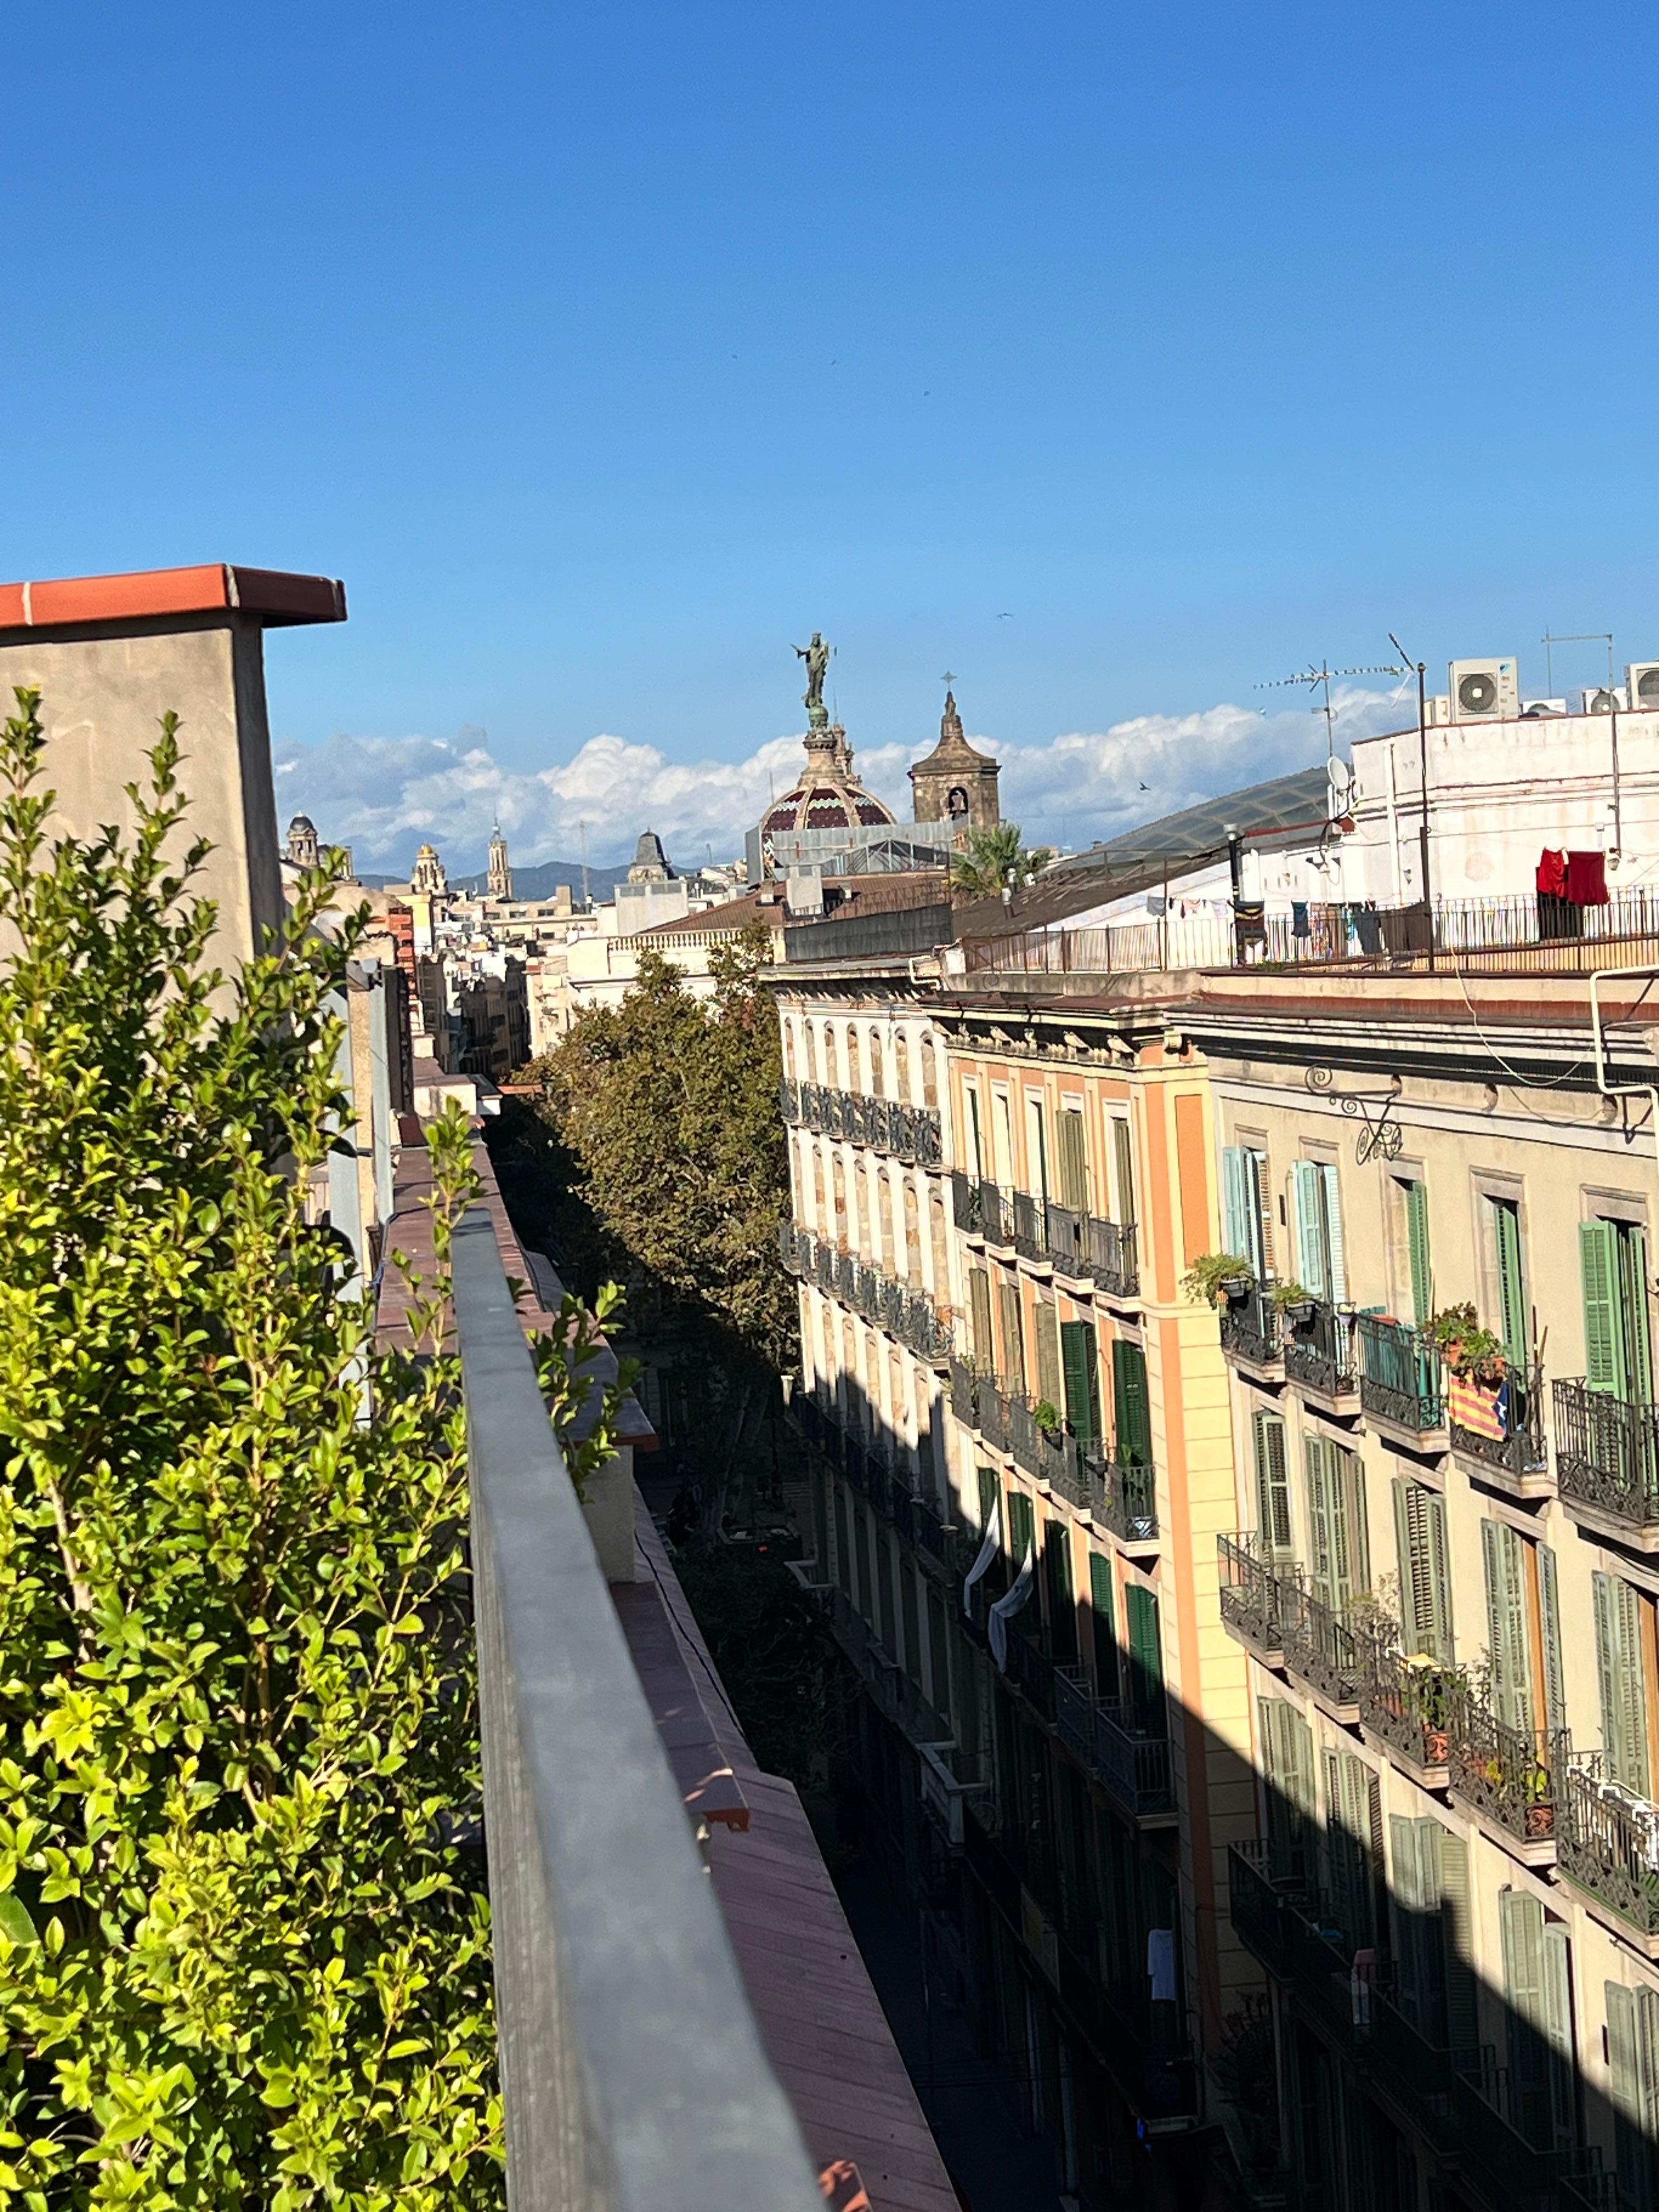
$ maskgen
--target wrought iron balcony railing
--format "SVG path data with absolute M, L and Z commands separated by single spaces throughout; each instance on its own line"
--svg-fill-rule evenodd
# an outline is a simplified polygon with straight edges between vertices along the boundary
M 808 1083 L 786 1081 L 781 1085 L 780 1103 L 783 1118 L 788 1123 L 836 1138 L 854 1141 L 895 1158 L 924 1166 L 938 1166 L 942 1156 L 941 1120 L 937 1109 Z
M 1364 1409 L 1419 1435 L 1441 1429 L 1446 1418 L 1443 1361 L 1439 1347 L 1424 1333 L 1383 1316 L 1362 1315 L 1357 1318 L 1361 1364 L 1360 1394 Z
M 488 1215 L 478 1208 L 458 1226 L 453 1267 L 470 1461 L 471 1545 L 494 1942 L 496 2031 L 515 2201 L 555 2212 L 655 2212 L 666 2203 L 759 2205 L 807 2212 L 822 2203 L 797 2124 L 767 2061 L 720 1913 L 548 1418 Z
M 936 1365 L 949 1358 L 955 1334 L 950 1310 L 939 1308 L 923 1288 L 896 1280 L 854 1254 L 841 1252 L 811 1232 L 791 1224 L 781 1224 L 779 1232 L 780 1252 L 789 1271 L 810 1279 L 901 1341 L 921 1358 Z
M 1284 1642 L 1282 1591 L 1279 1580 L 1265 1562 L 1255 1555 L 1246 1541 L 1221 1535 L 1218 1539 L 1220 1610 L 1224 1624 L 1261 1653 L 1281 1654 Z
M 1373 1662 L 1360 1695 L 1362 1724 L 1418 1775 L 1446 1768 L 1452 1718 L 1457 1705 L 1469 1695 L 1467 1679 L 1459 1669 L 1401 1654 L 1392 1641 L 1377 1640 L 1373 1646 Z
M 979 1228 L 988 1243 L 1000 1249 L 1013 1249 L 1014 1230 L 1011 1194 L 1004 1192 L 994 1182 L 981 1177 L 977 1183 Z
M 1612 1911 L 1645 1941 L 1659 1937 L 1659 1808 L 1604 1780 L 1604 1755 L 1595 1752 L 1569 1756 L 1559 1795 L 1558 1866 L 1561 1874 Z
M 1283 1342 L 1285 1378 L 1332 1399 L 1357 1391 L 1358 1380 L 1353 1316 L 1343 1314 L 1327 1302 L 1317 1301 L 1306 1320 L 1297 1320 L 1287 1312 Z
M 1227 1298 L 1219 1310 L 1220 1343 L 1223 1352 L 1256 1367 L 1271 1368 L 1283 1358 L 1283 1331 L 1279 1316 L 1267 1291 L 1253 1284 L 1241 1297 Z
M 1506 1725 L 1472 1695 L 1455 1705 L 1448 1741 L 1448 1772 L 1451 1790 L 1492 1824 L 1527 1847 L 1554 1847 L 1557 1829 L 1556 1792 L 1571 1743 L 1565 1731 L 1521 1729 Z
M 958 1231 L 966 1234 L 977 1234 L 983 1228 L 980 1206 L 980 1183 L 958 1170 L 951 1172 L 952 1211 L 954 1225 Z
M 1020 1257 L 1033 1261 L 1042 1261 L 1048 1258 L 1046 1211 L 1042 1201 L 1024 1191 L 1015 1190 L 1012 1194 L 1014 1248 Z
M 1338 1707 L 1357 1706 L 1371 1668 L 1372 1640 L 1297 1580 L 1279 1577 L 1278 1606 L 1285 1668 Z
M 1139 1280 L 1136 1230 L 1133 1223 L 1115 1223 L 1091 1215 L 1086 1224 L 1091 1270 L 1097 1287 L 1110 1295 L 1128 1298 L 1139 1294 Z
M 1171 1812 L 1175 1805 L 1170 1745 L 1164 1730 L 1147 1731 L 1123 1700 L 1097 1698 L 1080 1669 L 1060 1669 L 1054 1680 L 1054 1723 L 1060 1740 L 1097 1777 L 1124 1809 L 1137 1819 Z
M 780 1257 L 786 1270 L 793 1274 L 799 1275 L 804 1270 L 800 1246 L 800 1234 L 792 1221 L 780 1221 L 777 1232 Z
M 1455 1449 L 1517 1478 L 1546 1474 L 1549 1462 L 1543 1430 L 1543 1380 L 1540 1369 L 1511 1369 L 1499 1385 L 1484 1389 L 1449 1376 L 1446 1387 L 1450 1440 Z
M 1577 1380 L 1559 1380 L 1553 1385 L 1557 1478 L 1562 1495 L 1593 1507 L 1635 1530 L 1659 1529 L 1659 1406 L 1632 1403 Z

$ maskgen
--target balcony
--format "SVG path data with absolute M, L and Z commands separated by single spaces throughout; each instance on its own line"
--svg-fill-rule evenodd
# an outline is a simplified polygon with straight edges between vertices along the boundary
M 1285 1380 L 1283 1328 L 1268 1291 L 1254 1284 L 1242 1296 L 1227 1297 L 1219 1311 L 1219 1334 L 1223 1355 L 1253 1380 L 1273 1385 Z
M 978 1236 L 983 1233 L 983 1223 L 980 1200 L 981 1184 L 960 1170 L 953 1170 L 951 1176 L 953 1223 L 957 1231 L 968 1236 Z
M 1243 1540 L 1218 1537 L 1220 1613 L 1224 1627 L 1265 1665 L 1275 1670 L 1285 1665 L 1285 1641 L 1281 1610 L 1281 1587 L 1278 1578 Z
M 1439 1347 L 1424 1333 L 1383 1316 L 1362 1315 L 1357 1319 L 1360 1358 L 1360 1401 L 1369 1425 L 1384 1437 L 1418 1451 L 1443 1451 L 1448 1444 L 1443 1362 Z
M 1575 1520 L 1632 1548 L 1650 1553 L 1659 1550 L 1659 1407 L 1630 1403 L 1578 1380 L 1558 1381 L 1553 1387 L 1557 1479 L 1560 1494 Z
M 1054 1682 L 1054 1727 L 1060 1741 L 1098 1780 L 1117 1803 L 1143 1830 L 1175 1825 L 1176 1806 L 1168 1735 L 1143 1732 L 1123 1701 L 1096 1698 L 1080 1669 L 1059 1670 Z
M 1023 1191 L 1011 1193 L 1014 1249 L 1019 1257 L 1037 1265 L 1048 1264 L 1046 1209 L 1042 1201 Z
M 1495 1385 L 1450 1372 L 1446 1385 L 1450 1445 L 1472 1476 L 1484 1485 L 1526 1503 L 1554 1495 L 1542 1422 L 1543 1391 L 1541 1373 L 1535 1368 L 1525 1374 L 1513 1369 Z
M 1015 1240 L 1012 1198 L 994 1182 L 981 1177 L 977 1183 L 977 1206 L 980 1231 L 988 1244 L 1000 1251 L 1014 1252 Z
M 1109 1297 L 1127 1302 L 1137 1299 L 1139 1291 L 1136 1229 L 1132 1223 L 1120 1224 L 1090 1216 L 1086 1224 L 1091 1270 L 1097 1287 Z
M 888 1156 L 922 1166 L 938 1166 L 942 1156 L 941 1117 L 936 1109 L 811 1084 L 785 1082 L 781 1085 L 780 1105 L 785 1122 L 836 1139 L 860 1143 Z
M 779 1247 L 785 1267 L 792 1273 L 811 1281 L 896 1339 L 927 1364 L 942 1367 L 949 1360 L 955 1332 L 949 1309 L 937 1307 L 925 1288 L 895 1279 L 854 1254 L 841 1252 L 805 1230 L 787 1223 L 780 1225 Z
M 958 1358 L 951 1357 L 949 1364 L 951 1407 L 954 1419 L 964 1431 L 975 1431 L 979 1425 L 979 1404 L 980 1378 L 969 1364 Z
M 1584 1893 L 1595 1917 L 1651 1960 L 1659 1960 L 1659 1808 L 1603 1778 L 1603 1755 L 1598 1753 L 1569 1756 L 1559 1804 L 1558 1869 L 1563 1877 Z
M 1556 1790 L 1571 1744 L 1565 1732 L 1512 1729 L 1470 1695 L 1455 1703 L 1448 1732 L 1448 1778 L 1450 1790 L 1493 1840 L 1532 1867 L 1553 1864 L 1557 1853 Z
M 1446 1786 L 1449 1730 L 1455 1709 L 1468 1695 L 1467 1680 L 1459 1671 L 1421 1658 L 1403 1656 L 1390 1644 L 1378 1642 L 1373 1648 L 1373 1662 L 1360 1692 L 1360 1720 L 1364 1734 L 1420 1786 L 1434 1790 Z
M 476 1211 L 457 1230 L 453 1270 L 471 1461 L 471 1555 L 501 2079 L 516 2202 L 575 2212 L 653 2212 L 663 2204 L 762 2204 L 802 2212 L 823 2206 L 795 2121 L 768 2063 L 712 1885 L 551 1430 L 487 1213 Z
M 1279 1577 L 1277 1605 L 1285 1670 L 1311 1690 L 1316 1703 L 1341 1725 L 1354 1725 L 1359 1721 L 1361 1694 L 1372 1670 L 1370 1638 L 1348 1623 L 1297 1580 Z
M 785 1220 L 779 1223 L 777 1235 L 780 1259 L 787 1272 L 799 1277 L 804 1271 L 804 1260 L 801 1248 L 804 1232 L 798 1231 L 793 1222 Z M 810 1245 L 811 1239 L 807 1237 L 805 1241 Z
M 1303 1395 L 1332 1412 L 1346 1413 L 1358 1410 L 1359 1381 L 1354 1317 L 1321 1300 L 1305 1319 L 1296 1320 L 1287 1311 L 1283 1342 L 1284 1371 L 1286 1381 L 1296 1385 Z

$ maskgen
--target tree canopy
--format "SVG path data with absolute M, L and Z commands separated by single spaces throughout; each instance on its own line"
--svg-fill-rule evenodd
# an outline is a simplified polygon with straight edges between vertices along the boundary
M 1024 848 L 1019 824 L 1005 822 L 969 830 L 967 851 L 952 855 L 950 865 L 951 889 L 971 898 L 997 896 L 1010 883 L 1017 886 L 1049 865 L 1054 856 L 1050 848 Z

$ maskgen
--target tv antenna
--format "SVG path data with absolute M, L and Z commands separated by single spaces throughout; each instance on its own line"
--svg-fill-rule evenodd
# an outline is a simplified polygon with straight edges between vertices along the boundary
M 1322 689 L 1322 702 L 1314 702 L 1311 711 L 1322 712 L 1327 724 L 1328 757 L 1334 757 L 1334 722 L 1337 710 L 1332 707 L 1329 688 L 1332 678 L 1380 673 L 1398 678 L 1413 672 L 1394 664 L 1330 669 L 1324 662 L 1281 678 L 1269 680 L 1253 688 L 1262 689 L 1307 686 L 1311 690 Z
M 585 819 L 579 822 L 579 830 L 580 845 L 583 905 L 585 908 L 590 905 L 589 873 L 587 858 L 586 838 L 587 823 Z
M 1613 683 L 1613 633 L 1555 634 L 1546 633 L 1540 640 L 1547 647 L 1547 695 L 1553 696 L 1553 645 L 1557 642 L 1605 642 L 1607 651 L 1607 689 L 1612 690 Z

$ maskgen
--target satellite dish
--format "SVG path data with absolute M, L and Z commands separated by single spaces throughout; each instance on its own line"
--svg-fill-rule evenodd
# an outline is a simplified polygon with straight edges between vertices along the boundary
M 1333 756 L 1328 763 L 1328 780 L 1329 793 L 1329 815 L 1334 820 L 1349 812 L 1354 780 L 1352 764 L 1340 757 Z

